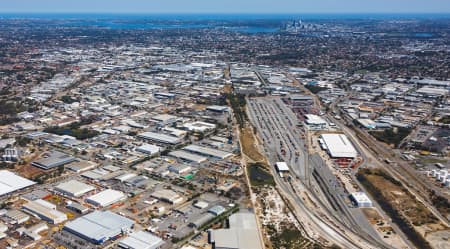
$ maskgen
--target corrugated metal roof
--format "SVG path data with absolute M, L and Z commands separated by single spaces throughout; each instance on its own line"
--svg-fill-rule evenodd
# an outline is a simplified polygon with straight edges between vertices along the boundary
M 173 144 L 177 144 L 181 142 L 181 139 L 179 138 L 163 134 L 151 132 L 145 132 L 140 134 L 139 133 L 138 137 L 145 139 L 151 140 L 159 142 Z
M 5 170 L 1 170 L 0 173 L 0 196 L 6 194 L 13 192 L 17 190 L 25 188 L 30 186 L 36 184 L 36 183 L 25 178 L 19 176 L 9 171 Z
M 329 153 L 332 157 L 337 157 L 335 158 L 344 157 L 353 158 L 357 156 L 357 152 L 356 150 L 346 136 L 342 134 L 322 134 L 321 136 L 328 149 Z
M 107 189 L 103 191 L 90 197 L 86 200 L 96 205 L 103 206 L 103 207 L 107 206 L 124 199 L 126 198 L 125 194 L 123 192 L 110 189 Z
M 230 216 L 229 221 L 230 225 L 230 229 L 220 229 L 211 231 L 211 240 L 215 242 L 215 246 L 218 248 L 228 248 L 251 249 L 258 249 L 262 248 L 261 241 L 259 237 L 259 233 L 257 229 L 256 218 L 254 214 L 250 213 L 238 213 Z
M 60 184 L 55 187 L 56 190 L 61 192 L 71 194 L 69 195 L 75 196 L 77 197 L 96 189 L 92 186 L 76 180 L 71 180 L 67 182 L 65 182 Z
M 224 151 L 214 149 L 207 147 L 191 144 L 183 148 L 184 150 L 192 152 L 197 153 L 204 155 L 210 156 L 221 159 L 224 159 L 233 155 L 232 153 Z
M 86 239 L 99 242 L 108 240 L 113 237 L 121 233 L 125 229 L 130 229 L 134 225 L 134 221 L 109 211 L 96 211 L 86 215 L 66 224 L 64 228 L 69 231 L 74 233 Z
M 158 248 L 165 243 L 164 242 L 161 238 L 160 238 L 150 233 L 144 231 L 140 231 L 131 234 L 126 238 L 121 241 L 120 240 L 119 246 L 122 247 L 132 249 L 154 249 Z
M 197 155 L 180 150 L 176 150 L 178 151 L 172 151 L 168 154 L 171 156 L 182 159 L 188 161 L 198 163 L 206 162 L 207 158 Z

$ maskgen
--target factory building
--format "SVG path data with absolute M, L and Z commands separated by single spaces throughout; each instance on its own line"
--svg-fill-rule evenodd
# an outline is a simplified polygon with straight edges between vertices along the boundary
M 55 187 L 55 190 L 65 195 L 73 197 L 79 197 L 91 191 L 95 190 L 95 187 L 92 186 L 76 180 L 70 180 L 70 181 L 63 183 L 60 184 Z
M 216 125 L 214 124 L 204 122 L 196 121 L 198 122 L 187 123 L 183 124 L 183 127 L 190 131 L 199 132 L 205 132 L 210 130 L 214 130 L 216 127 Z
M 75 235 L 92 243 L 97 244 L 102 244 L 109 240 L 113 239 L 120 235 L 129 233 L 134 225 L 134 221 L 109 211 L 95 211 L 92 213 L 88 214 L 68 223 L 64 226 L 64 230 L 69 232 Z
M 175 173 L 179 175 L 186 175 L 190 173 L 192 171 L 192 167 L 188 165 L 178 164 L 176 165 L 170 165 L 168 169 L 170 170 L 168 171 Z
M 184 200 L 184 198 L 175 192 L 171 190 L 163 189 L 155 191 L 151 195 L 152 197 L 171 204 L 179 204 L 183 202 Z
M 152 116 L 152 121 L 157 122 L 159 126 L 163 126 L 171 124 L 176 122 L 180 119 L 179 117 L 167 114 L 160 114 L 162 115 L 157 115 L 153 117 Z
M 276 162 L 275 166 L 277 171 L 281 177 L 285 177 L 285 173 L 286 175 L 288 174 L 290 170 L 286 162 Z
M 76 161 L 76 158 L 64 153 L 57 151 L 52 151 L 45 157 L 33 162 L 32 163 L 33 166 L 46 170 L 56 168 L 72 162 Z
M 425 86 L 415 91 L 418 93 L 428 97 L 436 97 L 447 96 L 449 92 L 449 90 L 441 88 L 429 87 L 430 86 Z
M 355 192 L 351 194 L 350 197 L 356 204 L 359 207 L 372 207 L 372 202 L 367 195 L 363 192 Z
M 201 155 L 210 157 L 223 160 L 233 156 L 233 154 L 229 152 L 218 150 L 207 147 L 191 144 L 183 148 L 183 150 L 188 151 L 194 153 L 200 154 Z
M 165 242 L 160 238 L 150 233 L 144 231 L 140 231 L 138 232 L 132 233 L 126 238 L 120 241 L 118 246 L 121 248 L 128 249 L 162 249 L 165 244 Z
M 276 162 L 276 168 L 278 172 L 289 172 L 289 168 L 286 162 Z
M 313 130 L 323 130 L 327 128 L 327 124 L 328 124 L 324 119 L 319 116 L 311 114 L 306 114 L 305 117 L 305 122 L 310 129 Z
M 194 154 L 190 153 L 180 150 L 175 150 L 177 151 L 173 151 L 169 152 L 169 155 L 176 158 L 189 162 L 194 163 L 200 164 L 206 162 L 207 160 L 207 158 Z
M 208 212 L 216 216 L 218 216 L 224 213 L 226 210 L 223 206 L 219 205 L 217 205 L 213 207 L 208 210 Z
M 206 224 L 210 221 L 215 217 L 213 214 L 209 213 L 203 213 L 205 214 L 201 214 L 195 217 L 190 221 L 189 226 L 195 228 L 199 228 L 204 225 Z
M 58 224 L 63 222 L 67 220 L 67 218 L 66 214 L 56 210 L 56 206 L 53 204 L 48 202 L 41 199 L 37 199 L 39 200 L 32 201 L 27 203 L 22 206 L 23 210 L 32 214 L 44 220 L 53 224 Z
M 33 185 L 36 184 L 36 183 L 25 178 L 21 177 L 17 175 L 12 172 L 5 170 L 0 170 L 0 196 L 6 195 L 21 189 L 23 189 Z
M 324 145 L 323 148 L 326 148 L 327 151 L 331 158 L 356 158 L 357 156 L 357 152 L 355 148 L 354 148 L 352 144 L 344 134 L 322 134 L 321 137 L 322 140 Z
M 258 230 L 255 215 L 252 213 L 237 213 L 229 216 L 229 229 L 224 229 L 210 230 L 210 236 L 209 241 L 212 245 L 213 249 L 262 249 L 261 241 Z
M 13 224 L 22 224 L 26 222 L 30 219 L 30 216 L 19 210 L 12 209 L 14 210 L 8 210 L 5 214 L 6 217 L 11 220 L 10 223 Z
M 102 207 L 106 207 L 118 202 L 122 201 L 126 199 L 126 195 L 122 192 L 110 189 L 107 189 L 86 199 L 87 202 L 96 206 Z
M 212 106 L 208 106 L 207 105 L 206 110 L 213 112 L 222 113 L 226 113 L 230 111 L 230 108 L 228 106 L 224 106 L 210 105 Z
M 161 151 L 161 147 L 155 145 L 149 144 L 144 144 L 137 148 L 136 147 L 136 151 L 146 154 L 150 155 L 151 156 L 156 155 Z
M 84 206 L 79 203 L 75 202 L 69 202 L 67 206 L 65 207 L 67 208 L 81 214 L 84 214 L 88 212 L 89 210 L 90 209 Z
M 178 144 L 182 142 L 182 139 L 180 138 L 164 134 L 157 133 L 153 132 L 145 132 L 138 135 L 138 137 L 142 139 L 147 140 L 153 141 L 158 143 L 169 144 Z

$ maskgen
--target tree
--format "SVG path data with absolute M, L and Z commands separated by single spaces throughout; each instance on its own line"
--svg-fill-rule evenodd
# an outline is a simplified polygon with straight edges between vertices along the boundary
M 64 171 L 64 167 L 65 166 L 61 165 L 58 167 L 58 172 L 60 176 Z

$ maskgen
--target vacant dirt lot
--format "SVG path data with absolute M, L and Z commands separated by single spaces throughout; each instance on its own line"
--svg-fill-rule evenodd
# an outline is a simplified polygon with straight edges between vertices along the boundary
M 256 162 L 261 162 L 265 161 L 263 156 L 258 150 L 255 144 L 255 138 L 252 129 L 247 127 L 247 128 L 242 129 L 240 135 L 240 140 L 242 144 L 242 149 L 243 149 L 242 153 L 249 157 L 252 160 Z
M 421 202 L 417 200 L 415 196 L 405 189 L 401 183 L 394 179 L 388 174 L 382 170 L 374 169 L 363 169 L 358 174 L 358 178 L 366 188 L 385 210 L 385 212 L 389 213 L 392 219 L 397 219 L 397 224 L 412 242 L 419 248 L 449 248 L 450 234 L 450 229 L 443 224 Z
M 382 176 L 375 174 L 365 175 L 375 187 L 382 190 L 381 192 L 384 198 L 391 203 L 394 207 L 396 209 L 407 218 L 410 222 L 416 226 L 427 224 L 434 224 L 438 222 L 437 218 L 420 202 L 405 189 Z

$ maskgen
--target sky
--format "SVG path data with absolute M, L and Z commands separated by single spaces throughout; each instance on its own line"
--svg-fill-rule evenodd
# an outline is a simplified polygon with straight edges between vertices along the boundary
M 0 0 L 0 12 L 29 13 L 27 12 L 40 13 L 149 13 L 262 13 L 267 14 L 296 13 L 450 13 L 450 0 Z

